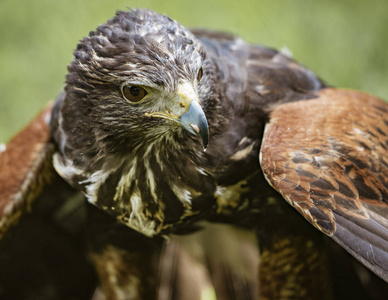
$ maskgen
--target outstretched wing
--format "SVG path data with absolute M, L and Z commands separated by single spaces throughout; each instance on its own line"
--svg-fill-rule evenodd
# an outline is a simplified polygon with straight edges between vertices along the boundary
M 270 185 L 274 188 L 315 227 L 335 240 L 354 256 L 387 282 L 388 280 L 388 120 L 388 105 L 375 97 L 356 91 L 333 89 L 324 89 L 318 93 L 318 98 L 283 104 L 273 110 L 265 130 L 260 156 L 260 161 L 264 174 Z
M 33 200 L 39 196 L 44 186 L 50 179 L 54 171 L 52 167 L 51 157 L 55 146 L 50 141 L 50 132 L 49 123 L 53 105 L 49 104 L 39 115 L 15 136 L 4 148 L 0 153 L 0 240 L 12 224 L 17 223 L 22 213 L 28 210 Z

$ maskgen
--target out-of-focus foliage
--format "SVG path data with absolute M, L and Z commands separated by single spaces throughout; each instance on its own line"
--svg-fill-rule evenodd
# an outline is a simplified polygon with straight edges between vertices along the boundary
M 237 34 L 249 41 L 277 48 L 281 48 L 285 46 L 293 52 L 295 58 L 314 71 L 329 84 L 341 87 L 360 89 L 387 99 L 388 95 L 388 53 L 387 48 L 388 0 L 318 0 L 314 1 L 308 0 L 192 0 L 188 1 L 176 0 L 144 0 L 134 1 L 112 0 L 108 1 L 96 0 L 33 0 L 0 0 L 0 142 L 5 142 L 50 100 L 55 98 L 62 88 L 66 71 L 66 67 L 72 58 L 72 52 L 79 40 L 89 32 L 112 16 L 117 9 L 125 9 L 129 7 L 147 7 L 170 16 L 186 26 L 219 29 Z

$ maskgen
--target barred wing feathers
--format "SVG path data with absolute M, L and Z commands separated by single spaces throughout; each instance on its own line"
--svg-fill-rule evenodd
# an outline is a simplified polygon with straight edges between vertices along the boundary
M 261 166 L 267 180 L 291 205 L 319 230 L 330 236 L 354 256 L 386 281 L 388 281 L 388 138 L 388 105 L 381 100 L 367 94 L 356 91 L 333 89 L 324 89 L 318 93 L 318 98 L 284 104 L 273 110 L 266 128 L 260 155 Z

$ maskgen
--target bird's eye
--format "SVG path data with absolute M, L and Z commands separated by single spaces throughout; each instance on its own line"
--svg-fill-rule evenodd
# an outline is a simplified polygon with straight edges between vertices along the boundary
M 144 88 L 137 86 L 133 86 L 127 85 L 129 86 L 123 86 L 122 89 L 122 93 L 123 95 L 128 101 L 133 102 L 138 102 L 142 100 L 147 94 L 146 90 Z
M 198 83 L 201 79 L 203 75 L 203 68 L 201 67 L 198 73 L 197 77 L 197 81 Z

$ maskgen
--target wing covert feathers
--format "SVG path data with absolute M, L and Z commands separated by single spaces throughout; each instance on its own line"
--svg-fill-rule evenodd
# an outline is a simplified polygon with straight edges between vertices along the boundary
M 49 122 L 53 105 L 49 104 L 39 115 L 15 136 L 11 140 L 0 154 L 0 240 L 12 224 L 16 223 L 24 211 L 28 210 L 32 202 L 41 192 L 45 184 L 49 179 L 53 171 L 51 164 L 51 157 L 54 147 L 50 142 L 50 133 Z
M 364 93 L 356 91 L 335 89 L 320 90 L 318 98 L 284 104 L 273 110 L 265 131 L 260 156 L 260 162 L 266 178 L 273 187 L 316 228 L 330 236 L 356 257 L 388 282 L 388 159 L 387 155 L 388 135 L 388 105 L 379 99 Z

